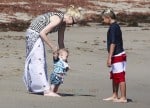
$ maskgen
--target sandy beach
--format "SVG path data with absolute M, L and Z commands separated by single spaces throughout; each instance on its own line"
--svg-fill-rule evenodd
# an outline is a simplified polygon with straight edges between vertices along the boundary
M 12 31 L 6 32 L 0 32 L 0 69 L 0 108 L 60 108 L 99 108 L 121 108 L 119 107 L 128 108 L 149 108 L 150 104 L 150 99 L 149 101 L 150 93 L 149 95 L 150 87 L 150 80 L 149 78 L 150 74 L 148 66 L 150 65 L 150 36 L 149 38 L 150 28 L 148 27 L 122 27 L 123 36 L 124 42 L 124 47 L 127 53 L 128 58 L 127 61 L 127 73 L 126 77 L 127 83 L 127 97 L 129 101 L 127 104 L 108 102 L 101 101 L 102 99 L 111 95 L 111 80 L 109 80 L 109 70 L 106 66 L 107 51 L 106 50 L 106 34 L 108 27 L 100 26 L 96 24 L 93 24 L 89 27 L 80 27 L 76 26 L 71 28 L 67 28 L 65 35 L 65 46 L 70 50 L 69 62 L 71 69 L 68 74 L 65 78 L 64 84 L 60 88 L 59 93 L 64 96 L 61 98 L 43 97 L 45 96 L 39 95 L 29 94 L 26 89 L 23 82 L 22 77 L 24 69 L 25 55 L 25 32 L 16 32 Z M 52 54 L 49 48 L 46 45 L 47 56 L 48 70 L 50 75 L 52 68 Z M 55 44 L 57 42 L 57 34 L 51 34 L 50 36 Z

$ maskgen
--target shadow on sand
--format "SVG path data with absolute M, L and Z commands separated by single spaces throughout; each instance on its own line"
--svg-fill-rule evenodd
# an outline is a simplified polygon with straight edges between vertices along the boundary
M 60 96 L 65 97 L 77 96 L 90 97 L 97 97 L 95 95 L 83 94 L 75 94 L 63 93 L 58 93 Z M 42 91 L 41 93 L 30 93 L 28 94 L 39 95 L 43 95 Z
M 72 97 L 75 96 L 73 97 L 77 96 L 88 97 L 96 97 L 96 95 L 84 94 L 73 94 L 69 93 L 71 94 L 67 93 L 58 93 L 60 96 L 65 97 Z M 127 101 L 127 103 L 130 103 L 135 102 L 133 100 L 128 98 Z M 38 95 L 43 95 L 43 93 L 31 93 L 29 94 Z
M 71 94 L 63 93 L 59 93 L 59 95 L 61 95 L 63 97 L 76 96 L 91 97 L 97 97 L 95 95 L 83 94 Z
M 134 102 L 132 99 L 127 99 L 127 103 Z

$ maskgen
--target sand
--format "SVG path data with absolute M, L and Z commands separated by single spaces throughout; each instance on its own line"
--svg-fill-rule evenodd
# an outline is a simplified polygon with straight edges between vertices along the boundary
M 25 32 L 15 32 L 11 31 L 7 32 L 0 32 L 0 69 L 0 108 L 60 108 L 99 108 L 118 108 L 122 107 L 127 108 L 149 108 L 150 104 L 150 92 L 150 78 L 149 80 L 150 72 L 148 71 L 148 67 L 150 64 L 150 36 L 149 38 L 150 28 L 134 27 L 122 27 L 123 36 L 124 42 L 124 47 L 126 50 L 128 56 L 127 65 L 127 74 L 126 78 L 127 82 L 127 97 L 129 101 L 127 104 L 108 102 L 101 101 L 106 97 L 111 95 L 111 80 L 109 80 L 109 70 L 106 66 L 107 51 L 106 50 L 106 33 L 108 28 L 103 26 L 99 26 L 94 24 L 90 27 L 77 27 L 67 28 L 65 35 L 65 46 L 70 50 L 69 62 L 71 69 L 68 74 L 65 78 L 64 84 L 60 87 L 59 91 L 64 97 L 60 98 L 45 97 L 41 95 L 28 94 L 24 85 L 22 78 L 24 68 L 25 56 Z M 52 55 L 50 50 L 46 45 L 47 53 L 47 57 L 49 75 L 52 68 Z M 57 37 L 57 33 L 49 35 L 56 44 Z

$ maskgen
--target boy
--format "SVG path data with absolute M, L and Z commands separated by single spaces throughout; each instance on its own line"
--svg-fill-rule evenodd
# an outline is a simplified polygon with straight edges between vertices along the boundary
M 116 20 L 116 16 L 112 9 L 107 9 L 102 12 L 102 16 L 104 23 L 108 24 L 110 25 L 109 29 L 107 33 L 107 47 L 108 53 L 107 66 L 110 67 L 111 67 L 110 77 L 112 80 L 113 94 L 112 96 L 105 99 L 102 99 L 106 101 L 121 102 L 125 103 L 127 102 L 126 93 L 126 86 L 125 77 L 126 59 L 126 54 L 123 48 L 123 46 L 122 33 L 120 27 L 117 23 Z M 122 97 L 118 98 L 118 89 L 120 87 L 121 96 Z
M 64 49 L 59 49 L 58 51 L 53 54 L 54 66 L 53 72 L 51 73 L 50 78 L 50 82 L 51 84 L 50 89 L 51 93 L 49 93 L 49 96 L 59 97 L 61 96 L 56 93 L 57 92 L 60 85 L 61 84 L 63 83 L 64 75 L 66 75 L 67 70 L 68 72 L 69 67 L 67 61 L 69 53 L 67 49 L 63 48 Z

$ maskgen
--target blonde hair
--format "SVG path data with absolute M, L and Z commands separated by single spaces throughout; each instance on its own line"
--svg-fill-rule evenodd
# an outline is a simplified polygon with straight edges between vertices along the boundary
M 102 11 L 102 16 L 107 17 L 111 17 L 112 19 L 116 19 L 116 16 L 112 8 L 109 8 Z
M 58 53 L 65 52 L 69 55 L 69 53 L 68 49 L 64 48 L 60 48 L 62 49 L 58 49 Z
M 75 21 L 81 21 L 83 19 L 83 15 L 81 13 L 81 8 L 77 8 L 73 5 L 71 5 L 67 8 L 66 13 L 68 15 L 69 15 L 73 17 Z

